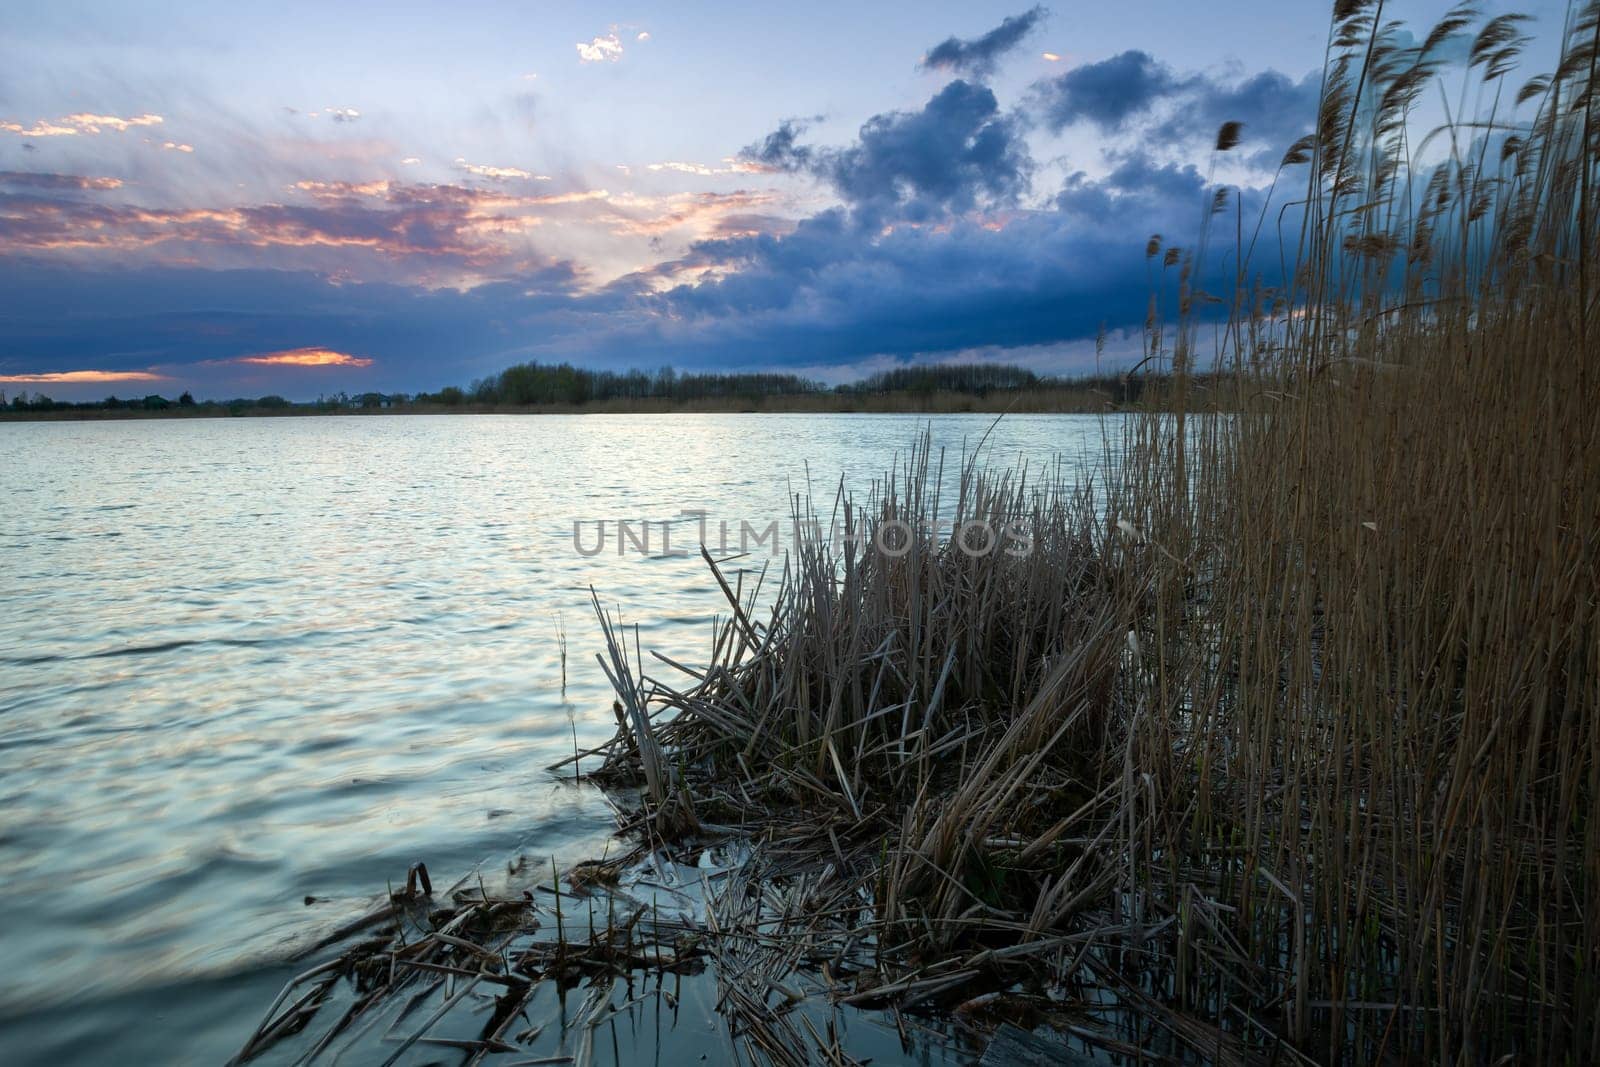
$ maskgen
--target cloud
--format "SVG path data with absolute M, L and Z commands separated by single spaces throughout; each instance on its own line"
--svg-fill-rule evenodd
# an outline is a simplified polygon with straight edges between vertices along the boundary
M 461 289 L 334 280 L 305 271 L 226 271 L 173 267 L 86 269 L 0 257 L 0 288 L 13 296 L 6 329 L 13 347 L 35 352 L 43 365 L 147 368 L 210 358 L 213 380 L 263 364 L 240 364 L 238 353 L 292 353 L 316 336 L 319 350 L 375 358 L 372 368 L 317 362 L 321 374 L 361 373 L 372 388 L 409 390 L 461 383 L 524 359 L 568 359 L 590 365 L 674 364 L 684 368 L 845 365 L 878 358 L 902 360 L 983 348 L 1058 345 L 1142 322 L 1149 293 L 1144 243 L 1153 227 L 1175 235 L 1193 231 L 1207 191 L 1196 169 L 1129 155 L 1104 177 L 1075 176 L 1056 199 L 1037 207 L 993 206 L 924 223 L 899 219 L 884 228 L 866 228 L 848 204 L 796 221 L 772 216 L 761 193 L 659 197 L 606 195 L 597 221 L 640 234 L 676 225 L 708 234 L 684 253 L 596 287 L 571 263 L 512 270 L 513 259 L 496 261 L 506 278 Z M 498 192 L 400 186 L 376 198 L 328 185 L 319 195 L 337 217 L 360 202 L 429 204 L 450 196 L 481 211 Z M 205 382 L 196 393 L 251 389 L 241 378 L 235 387 Z M 385 225 L 421 241 L 425 230 Z M 360 230 L 364 212 L 343 223 Z M 463 240 L 459 232 L 441 236 L 446 244 Z
M 1260 147 L 1255 163 L 1275 168 L 1284 151 L 1299 136 L 1313 129 L 1321 92 L 1321 74 L 1309 74 L 1297 82 L 1281 72 L 1267 70 L 1233 84 L 1202 78 L 1191 85 L 1167 120 L 1158 128 L 1157 137 L 1174 141 L 1214 138 L 1222 122 L 1242 121 L 1244 142 Z
M 683 162 L 662 162 L 648 164 L 647 169 L 653 171 L 671 171 L 706 176 L 722 173 L 706 165 Z
M 415 278 L 449 272 L 454 283 L 545 268 L 552 260 L 529 245 L 525 234 L 541 225 L 547 215 L 608 198 L 606 190 L 573 190 L 531 196 L 501 188 L 391 181 L 345 182 L 308 180 L 296 183 L 282 202 L 170 208 L 80 195 L 85 191 L 104 193 L 121 188 L 107 179 L 9 172 L 0 183 L 0 245 L 13 255 L 93 256 L 126 263 L 186 261 L 216 266 L 243 265 L 302 267 Z
M 74 136 L 82 132 L 79 128 L 41 120 L 27 127 L 12 121 L 0 121 L 0 130 L 26 137 Z M 33 148 L 29 145 L 24 147 Z
M 94 265 L 198 264 L 215 269 L 262 267 L 325 272 L 343 281 L 380 279 L 431 286 L 477 286 L 494 279 L 555 278 L 554 269 L 573 287 L 600 283 L 567 257 L 573 245 L 603 257 L 596 267 L 612 278 L 664 254 L 663 237 L 674 242 L 673 254 L 686 242 L 726 231 L 728 215 L 771 215 L 783 209 L 774 193 L 741 189 L 653 194 L 598 188 L 545 189 L 531 182 L 425 183 L 386 177 L 363 181 L 303 179 L 289 185 L 270 201 L 173 207 L 137 202 L 149 190 L 113 179 L 0 171 L 0 245 L 11 255 L 67 261 L 86 271 Z M 762 223 L 762 232 L 782 229 L 781 223 Z
M 523 270 L 514 281 L 489 283 L 469 289 L 431 289 L 416 285 L 339 280 L 310 271 L 207 269 L 189 266 L 84 266 L 0 256 L 0 290 L 8 294 L 4 331 L 7 351 L 29 354 L 32 370 L 97 366 L 106 370 L 144 372 L 153 367 L 195 386 L 196 395 L 256 395 L 248 376 L 271 372 L 271 366 L 234 363 L 240 355 L 291 352 L 315 338 L 318 348 L 376 359 L 371 368 L 323 364 L 303 369 L 321 383 L 353 374 L 381 389 L 436 388 L 493 372 L 532 354 L 544 331 L 556 345 L 576 341 L 630 315 L 626 293 L 586 294 L 580 291 L 581 275 L 569 264 Z
M 769 173 L 776 168 L 748 159 L 726 158 L 722 161 L 726 166 L 715 167 L 702 164 L 678 161 L 661 162 L 648 164 L 646 169 L 656 172 L 666 171 L 701 176 L 718 176 L 736 174 L 748 174 Z
M 1006 17 L 999 26 L 976 39 L 964 40 L 952 36 L 934 47 L 924 57 L 921 64 L 922 69 L 965 73 L 980 78 L 992 74 L 999 60 L 1004 54 L 1018 45 L 1046 17 L 1047 11 L 1041 6 L 1035 6 L 1022 14 Z
M 1223 121 L 1243 122 L 1245 138 L 1279 152 L 1314 123 L 1320 91 L 1320 74 L 1309 74 L 1298 81 L 1271 69 L 1234 82 L 1202 74 L 1181 75 L 1142 50 L 1130 50 L 1099 62 L 1080 65 L 1040 84 L 1033 104 L 1049 129 L 1058 130 L 1075 123 L 1089 123 L 1107 132 L 1122 132 L 1143 121 L 1157 139 L 1170 142 L 1210 141 Z
M 1195 232 L 1207 201 L 1207 186 L 1196 168 L 1131 154 L 1103 178 L 1075 175 L 1056 199 L 1038 208 L 1014 208 L 970 214 L 933 225 L 896 225 L 882 231 L 861 229 L 845 209 L 828 209 L 800 222 L 792 231 L 702 240 L 685 258 L 659 271 L 681 280 L 645 304 L 657 312 L 642 323 L 614 328 L 596 346 L 608 354 L 648 351 L 659 360 L 750 365 L 756 352 L 763 363 L 810 367 L 892 357 L 895 361 L 981 348 L 998 360 L 1017 347 L 1058 346 L 1093 337 L 1099 328 L 1139 330 L 1153 289 L 1143 245 L 1153 229 L 1176 235 Z M 1245 189 L 1245 213 L 1260 209 L 1262 190 Z
M 1053 63 L 1061 61 L 1062 57 L 1061 55 L 1054 52 L 1046 51 L 1041 53 L 1042 58 L 1049 62 Z
M 1220 108 L 1254 135 L 1293 122 L 1304 83 L 1275 72 L 1222 78 L 1179 73 L 1146 55 L 1132 67 L 1149 89 L 1120 114 L 1094 96 L 1077 66 L 1035 86 L 1019 112 L 974 78 L 952 80 L 912 108 L 869 116 L 848 139 L 817 142 L 815 119 L 788 119 L 735 160 L 658 157 L 617 190 L 532 184 L 539 176 L 520 167 L 458 161 L 455 181 L 401 180 L 424 171 L 395 164 L 403 145 L 373 139 L 367 154 L 317 159 L 317 169 L 261 168 L 266 195 L 219 181 L 209 196 L 142 151 L 123 177 L 0 171 L 0 291 L 6 292 L 4 351 L 29 356 L 25 368 L 175 374 L 198 396 L 263 392 L 260 381 L 407 390 L 457 384 L 534 357 L 608 366 L 839 367 L 1005 353 L 1080 353 L 1099 327 L 1140 329 L 1151 285 L 1176 285 L 1177 278 L 1144 260 L 1144 241 L 1156 230 L 1178 243 L 1196 231 L 1212 192 L 1191 160 L 1208 156 Z M 1102 162 L 1045 189 L 1025 136 L 1068 96 L 1078 122 L 1108 122 L 1121 131 Z M 817 188 L 796 193 L 792 183 L 705 192 L 709 176 L 785 172 L 812 178 Z M 1205 145 L 1159 139 L 1155 131 L 1178 120 L 1200 128 Z M 226 141 L 207 142 L 206 165 L 227 168 Z M 1261 201 L 1247 188 L 1247 217 Z
M 326 348 L 313 346 L 245 356 L 215 362 L 273 366 L 310 367 L 349 367 L 364 368 L 372 366 L 376 360 L 356 356 Z
M 530 206 L 549 206 L 567 204 L 574 204 L 612 199 L 609 191 L 604 189 L 588 189 L 520 198 L 517 203 Z
M 810 163 L 813 149 L 798 142 L 808 125 L 807 120 L 785 119 L 780 122 L 778 127 L 759 142 L 745 148 L 741 154 L 744 158 L 773 170 L 790 171 L 805 169 Z
M 145 371 L 74 370 L 59 372 L 45 372 L 30 374 L 0 375 L 0 383 L 31 384 L 85 384 L 131 382 L 151 382 L 172 380 L 165 376 Z
M 890 112 L 868 119 L 855 142 L 838 147 L 803 144 L 804 123 L 791 119 L 744 153 L 772 167 L 814 175 L 836 191 L 842 203 L 784 228 L 741 229 L 732 217 L 727 231 L 694 244 L 688 254 L 618 282 L 610 291 L 628 294 L 629 306 L 650 311 L 643 319 L 616 319 L 586 341 L 596 359 L 649 351 L 652 359 L 728 365 L 851 366 L 979 351 L 996 360 L 1013 350 L 1054 353 L 1051 359 L 1092 361 L 1092 338 L 1101 326 L 1137 334 L 1153 289 L 1144 247 L 1152 230 L 1179 236 L 1196 232 L 1211 197 L 1207 182 L 1195 165 L 1129 150 L 1112 156 L 1106 174 L 1073 173 L 1053 199 L 1028 208 L 1019 195 L 1029 182 L 1033 164 L 1014 124 L 984 87 L 954 81 L 917 112 Z M 1258 211 L 1265 190 L 1245 187 L 1243 212 Z M 1225 86 L 1234 105 L 1252 94 Z M 1136 359 L 1137 342 L 1122 346 Z M 1157 288 L 1173 280 L 1158 274 Z
M 104 271 L 27 270 L 0 262 L 0 278 L 26 310 L 7 326 L 14 336 L 42 335 L 40 358 L 58 366 L 89 353 L 109 365 L 192 364 L 168 373 L 211 383 L 246 380 L 226 375 L 305 365 L 236 363 L 240 351 L 270 355 L 302 347 L 292 338 L 319 337 L 321 349 L 376 357 L 371 369 L 321 362 L 305 369 L 333 375 L 359 371 L 374 389 L 415 389 L 457 384 L 532 357 L 624 366 L 668 361 L 684 368 L 845 363 L 884 354 L 898 358 L 990 345 L 1010 347 L 1092 336 L 1100 323 L 1138 322 L 1145 307 L 1143 241 L 1125 234 L 1076 236 L 1064 216 L 1048 211 L 1019 213 L 998 230 L 963 221 L 943 230 L 906 226 L 882 238 L 863 233 L 835 211 L 804 220 L 792 233 L 735 233 L 703 242 L 684 258 L 592 292 L 576 292 L 557 277 L 492 283 L 462 292 L 366 283 L 336 284 L 301 272 L 176 270 Z M 249 387 L 208 384 L 198 395 Z
M 600 219 L 610 225 L 614 233 L 641 236 L 654 236 L 685 228 L 699 229 L 700 234 L 739 232 L 768 232 L 784 228 L 789 223 L 755 211 L 772 207 L 777 199 L 770 194 L 736 191 L 728 193 L 683 193 L 660 197 L 622 195 L 607 198 L 611 212 Z
M 801 127 L 790 120 L 744 152 L 744 158 L 778 169 L 807 171 L 829 183 L 865 226 L 875 226 L 894 220 L 925 221 L 949 214 L 1011 202 L 1027 188 L 1032 163 L 1019 128 L 1011 118 L 1001 115 L 994 92 L 984 86 L 957 79 L 944 87 L 919 112 L 893 112 L 874 116 L 862 126 L 856 143 L 841 149 L 807 147 L 797 142 Z
M 1159 163 L 1144 152 L 1136 151 L 1115 157 L 1115 167 L 1104 178 L 1092 179 L 1080 171 L 1067 177 L 1054 205 L 1079 227 L 1092 227 L 1104 233 L 1121 232 L 1132 236 L 1141 232 L 1183 233 L 1196 231 L 1208 202 L 1205 180 L 1193 164 Z
M 535 174 L 520 168 L 483 165 L 471 163 L 463 158 L 456 158 L 455 163 L 458 168 L 474 175 L 496 181 L 517 180 L 551 181 L 551 176 Z
M 90 113 L 77 113 L 54 120 L 38 120 L 29 127 L 14 121 L 0 121 L 0 130 L 26 137 L 74 136 L 81 134 L 98 134 L 107 129 L 122 133 L 130 128 L 158 125 L 164 122 L 163 116 L 148 113 L 128 118 Z
M 749 212 L 728 214 L 716 219 L 711 236 L 718 238 L 751 237 L 767 235 L 783 235 L 793 232 L 797 224 L 792 218 L 771 214 Z
M 1186 84 L 1169 69 L 1142 50 L 1129 50 L 1103 61 L 1077 66 L 1045 84 L 1044 115 L 1048 125 L 1055 130 L 1079 121 L 1090 122 L 1106 130 L 1119 130 L 1130 118 L 1147 111 L 1157 102 L 1182 89 Z
M 282 111 L 293 116 L 304 114 L 308 118 L 319 118 L 325 115 L 332 121 L 336 123 L 354 123 L 362 118 L 362 112 L 355 108 L 331 106 L 303 112 L 292 106 L 284 106 Z
M 383 179 L 367 182 L 358 182 L 305 180 L 294 183 L 293 188 L 318 198 L 375 197 L 385 196 L 394 187 L 394 183 Z
M 838 211 L 815 215 L 787 234 L 730 237 L 701 242 L 683 265 L 704 271 L 656 298 L 662 312 L 633 330 L 615 330 L 603 341 L 606 352 L 648 351 L 665 359 L 706 363 L 751 362 L 753 352 L 769 364 L 848 362 L 880 355 L 901 357 L 987 345 L 1010 347 L 1092 336 L 1100 323 L 1138 321 L 1146 299 L 1140 241 L 1128 234 L 1078 233 L 1064 214 L 1053 211 L 1019 211 L 992 228 L 979 221 L 957 221 L 946 227 L 898 227 L 886 234 L 866 234 Z
M 76 126 L 88 133 L 96 134 L 101 132 L 102 127 L 121 132 L 133 127 L 140 127 L 161 124 L 164 120 L 162 116 L 149 113 L 126 119 L 113 116 L 79 113 L 67 117 L 63 122 Z
M 597 36 L 587 43 L 580 42 L 575 45 L 581 63 L 592 63 L 608 61 L 613 62 L 619 61 L 623 54 L 623 49 L 620 39 L 614 31 L 603 36 Z
M 167 141 L 160 146 L 165 150 L 172 150 L 187 154 L 193 153 L 194 149 L 190 144 Z
M 0 186 L 57 191 L 73 190 L 96 191 L 113 190 L 123 187 L 123 180 L 112 177 L 97 177 L 34 172 L 0 171 Z

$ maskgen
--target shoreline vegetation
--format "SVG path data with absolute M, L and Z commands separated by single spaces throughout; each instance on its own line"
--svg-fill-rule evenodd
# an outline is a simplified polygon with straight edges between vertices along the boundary
M 1339 0 L 1316 132 L 1289 149 L 1282 174 L 1300 176 L 1293 275 L 1271 289 L 1255 280 L 1233 190 L 1220 186 L 1194 246 L 1149 243 L 1160 286 L 1148 331 L 1148 357 L 1172 376 L 1171 410 L 1136 412 L 1113 427 L 1095 485 L 1068 484 L 919 445 L 862 499 L 796 500 L 797 517 L 834 512 L 870 533 L 891 522 L 921 532 L 932 516 L 1026 523 L 1035 531 L 1032 554 L 971 556 L 927 535 L 897 556 L 809 540 L 768 573 L 706 555 L 708 590 L 725 612 L 705 661 L 683 665 L 642 650 L 638 633 L 595 595 L 618 726 L 610 743 L 563 762 L 615 798 L 623 854 L 508 891 L 397 892 L 365 942 L 289 984 L 240 1057 L 304 1030 L 309 1051 L 358 1048 L 379 1058 L 419 1042 L 450 1042 L 472 1063 L 528 1055 L 586 1063 L 603 1026 L 676 995 L 696 976 L 713 985 L 725 1051 L 761 1064 L 846 1063 L 866 1012 L 912 1047 L 941 1019 L 974 1047 L 1022 1048 L 1063 1063 L 1087 1050 L 1133 1063 L 1580 1063 L 1600 1057 L 1600 377 L 1593 360 L 1600 332 L 1599 6 L 1575 6 L 1558 67 L 1519 88 L 1506 82 L 1523 42 L 1516 18 L 1456 11 L 1421 41 L 1358 0 Z M 1445 43 L 1469 41 L 1468 85 L 1485 107 L 1428 140 L 1441 154 L 1417 163 L 1409 109 L 1439 80 Z M 488 1014 L 451 1013 L 482 984 L 496 991 Z M 1200 290 L 1215 261 L 1231 296 L 1214 305 Z M 564 990 L 584 990 L 579 1011 L 538 1016 Z M 1193 386 L 1201 355 L 1213 365 L 1204 401 Z M 1217 133 L 1219 154 L 1239 142 L 1230 123 Z
M 119 419 L 444 414 L 829 413 L 1090 413 L 1125 409 L 1159 400 L 1167 383 L 1130 375 L 1109 374 L 1064 378 L 1041 376 L 1020 367 L 988 363 L 901 368 L 835 388 L 787 374 L 681 374 L 668 367 L 654 374 L 587 371 L 564 363 L 516 365 L 467 389 L 449 388 L 431 394 L 341 394 L 298 403 L 278 396 L 197 401 L 189 394 L 81 402 L 57 401 L 41 394 L 0 397 L 0 421 L 58 421 Z

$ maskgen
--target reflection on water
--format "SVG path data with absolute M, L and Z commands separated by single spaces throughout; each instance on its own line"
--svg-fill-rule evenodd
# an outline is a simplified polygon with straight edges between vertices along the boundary
M 0 867 L 7 892 L 0 913 L 0 1048 L 9 1060 L 225 1059 L 291 970 L 287 953 L 366 908 L 372 894 L 420 858 L 445 882 L 481 863 L 488 879 L 519 854 L 572 860 L 601 849 L 610 813 L 596 792 L 562 783 L 543 767 L 608 734 L 611 717 L 586 590 L 621 604 L 644 644 L 688 658 L 704 651 L 718 599 L 699 559 L 574 551 L 573 521 L 631 517 L 660 522 L 697 508 L 736 524 L 785 518 L 791 491 L 829 495 L 840 477 L 863 489 L 926 423 L 909 416 L 793 415 L 319 418 L 0 425 L 6 492 L 0 515 L 5 610 L 0 615 Z M 1097 456 L 1106 425 L 1092 417 L 1006 417 L 984 446 L 991 461 Z M 942 416 L 931 420 L 935 440 L 957 453 L 984 435 L 990 416 Z M 564 623 L 570 643 L 565 691 L 555 631 Z

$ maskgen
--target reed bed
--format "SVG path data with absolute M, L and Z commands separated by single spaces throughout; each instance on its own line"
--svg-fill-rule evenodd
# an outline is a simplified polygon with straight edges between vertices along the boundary
M 1595 80 L 1600 7 L 1574 6 L 1555 70 L 1510 87 L 1524 39 L 1521 20 L 1459 7 L 1417 44 L 1374 3 L 1339 2 L 1316 131 L 1289 149 L 1279 184 L 1305 173 L 1305 194 L 1264 210 L 1259 224 L 1288 229 L 1284 277 L 1266 285 L 1234 190 L 1216 189 L 1194 247 L 1150 246 L 1172 314 L 1153 301 L 1146 360 L 1166 375 L 1163 408 L 1128 420 L 1093 491 L 964 462 L 952 498 L 940 500 L 943 458 L 922 444 L 860 504 L 840 497 L 829 516 L 873 537 L 945 518 L 1032 529 L 1032 552 L 971 557 L 946 537 L 913 535 L 900 556 L 819 535 L 801 539 L 767 604 L 707 556 L 730 615 L 708 663 L 646 673 L 622 632 L 606 624 L 612 665 L 627 715 L 599 778 L 644 784 L 634 828 L 659 837 L 736 828 L 758 841 L 775 877 L 809 878 L 819 908 L 853 908 L 851 930 L 875 944 L 871 966 L 829 971 L 846 1001 L 953 1003 L 996 989 L 1111 990 L 1142 1018 L 1129 1033 L 1100 1036 L 1156 1054 L 1236 1062 L 1274 1055 L 1322 1062 L 1600 1060 L 1600 625 L 1597 253 L 1600 141 Z M 1469 41 L 1466 79 L 1439 130 L 1413 130 L 1422 95 L 1441 85 L 1447 43 Z M 1240 141 L 1232 123 L 1217 133 L 1219 154 Z

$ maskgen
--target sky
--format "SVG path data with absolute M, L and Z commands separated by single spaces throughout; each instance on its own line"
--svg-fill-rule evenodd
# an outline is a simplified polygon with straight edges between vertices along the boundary
M 601 3 L 92 3 L 8 4 L 0 44 L 0 389 L 77 400 L 187 391 L 202 397 L 432 391 L 533 359 L 612 369 L 781 370 L 837 382 L 905 363 L 996 360 L 1069 375 L 1135 359 L 1152 282 L 1143 248 L 1153 233 L 1179 245 L 1195 236 L 1217 182 L 1259 205 L 1285 147 L 1311 126 L 1328 28 L 1328 7 L 1314 0 L 1062 2 L 1032 8 L 1021 2 Z M 1417 0 L 1385 6 L 1422 36 L 1448 5 Z M 1212 151 L 1219 124 L 1243 121 L 1244 143 L 1223 158 Z M 1521 3 L 1552 41 L 1564 3 Z

